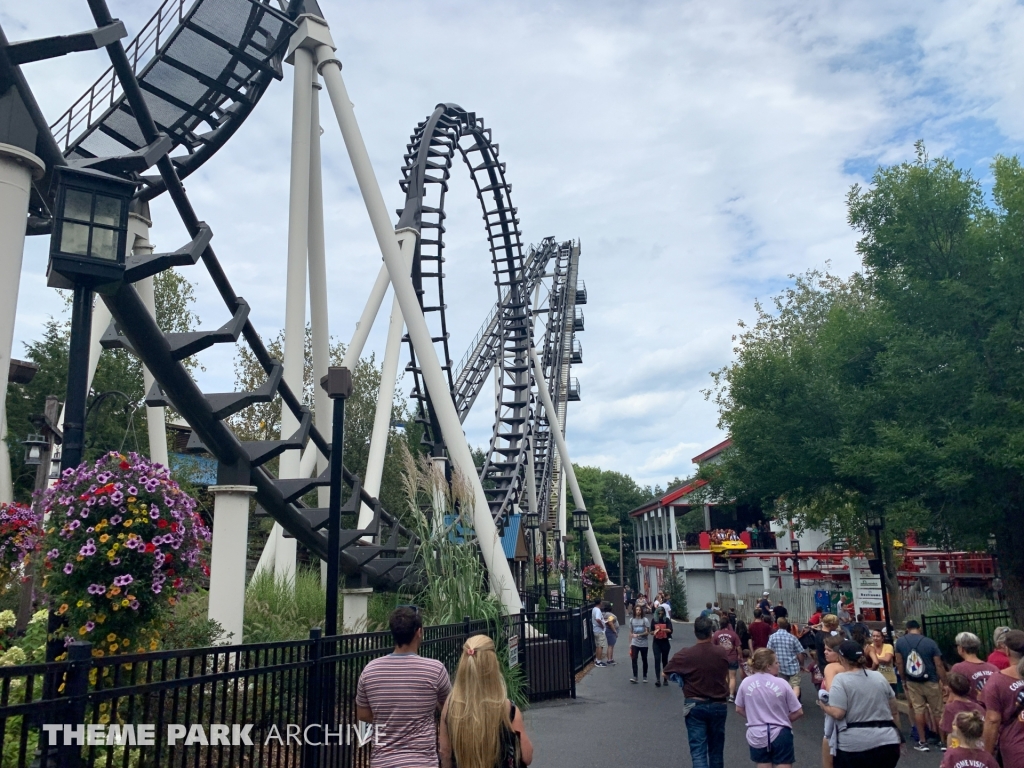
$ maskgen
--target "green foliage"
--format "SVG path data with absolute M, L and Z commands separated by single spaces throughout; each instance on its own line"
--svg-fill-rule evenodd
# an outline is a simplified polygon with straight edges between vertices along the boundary
M 206 590 L 198 590 L 180 598 L 164 619 L 161 640 L 162 649 L 177 649 L 200 648 L 240 642 L 241 638 L 233 638 L 230 633 L 226 633 L 222 625 L 215 620 L 208 618 L 209 595 Z
M 721 465 L 704 471 L 718 493 L 761 502 L 779 518 L 793 519 L 798 526 L 824 527 L 863 545 L 867 517 L 884 514 L 887 542 L 911 529 L 928 542 L 951 548 L 983 549 L 989 533 L 996 533 L 1013 621 L 1024 622 L 1024 461 L 1024 274 L 1024 169 L 1017 158 L 995 158 L 992 204 L 987 204 L 976 179 L 947 160 L 930 158 L 919 143 L 915 160 L 876 171 L 869 189 L 854 187 L 848 196 L 849 222 L 862 235 L 856 246 L 865 271 L 846 280 L 810 271 L 776 299 L 771 312 L 758 305 L 758 321 L 738 335 L 735 362 L 715 375 L 714 397 L 734 445 Z M 896 565 L 887 546 L 886 565 L 891 577 Z
M 455 471 L 450 487 L 434 463 L 424 457 L 414 457 L 408 450 L 404 450 L 406 500 L 403 521 L 420 541 L 416 563 L 421 588 L 415 596 L 415 603 L 420 607 L 425 623 L 441 625 L 461 622 L 466 617 L 498 622 L 504 609 L 500 602 L 487 588 L 487 577 L 475 538 L 472 534 L 475 498 L 471 487 L 459 473 Z M 455 525 L 460 525 L 466 535 L 461 541 L 454 533 Z M 445 515 L 456 515 L 446 524 Z
M 23 357 L 40 368 L 28 385 L 10 384 L 7 398 L 8 438 L 16 500 L 29 501 L 34 485 L 36 468 L 24 466 L 22 439 L 36 430 L 29 421 L 30 415 L 43 413 L 46 397 L 53 394 L 63 400 L 66 390 L 70 321 L 66 314 L 59 318 L 51 318 L 44 327 L 42 337 L 27 343 Z M 102 352 L 90 392 L 94 395 L 113 390 L 123 392 L 129 398 L 111 397 L 96 406 L 88 417 L 84 460 L 92 462 L 108 451 L 133 451 L 149 456 L 149 449 L 141 363 L 133 355 L 120 350 Z M 169 332 L 194 331 L 200 320 L 192 309 L 195 302 L 194 286 L 172 268 L 155 277 L 156 314 L 162 329 Z M 185 360 L 186 367 L 195 367 L 193 360 Z
M 307 639 L 311 628 L 323 625 L 325 617 L 325 599 L 318 570 L 301 568 L 296 571 L 294 581 L 275 576 L 269 569 L 257 573 L 250 581 L 246 591 L 243 631 L 245 643 L 255 643 Z
M 688 617 L 688 611 L 685 584 L 674 569 L 667 567 L 662 570 L 661 590 L 666 593 L 672 609 L 672 615 L 674 619 L 685 621 Z
M 627 475 L 613 471 L 573 464 L 574 468 L 596 537 L 610 574 L 621 583 L 624 574 L 627 581 L 630 574 L 636 574 L 636 561 L 633 542 L 633 527 L 627 513 L 640 505 L 652 495 L 650 489 L 641 488 Z M 621 525 L 623 536 L 623 550 L 625 563 L 619 564 L 619 530 Z M 578 558 L 578 543 L 574 549 Z

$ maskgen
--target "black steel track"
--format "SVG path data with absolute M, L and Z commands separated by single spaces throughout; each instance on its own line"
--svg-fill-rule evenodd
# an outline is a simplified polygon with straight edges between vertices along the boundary
M 418 125 L 408 144 L 401 185 L 406 194 L 406 206 L 401 210 L 398 227 L 414 227 L 421 233 L 413 259 L 412 279 L 454 400 L 456 390 L 449 344 L 444 293 L 444 203 L 453 162 L 457 151 L 469 169 L 481 207 L 490 250 L 499 304 L 497 330 L 501 343 L 497 352 L 502 390 L 496 406 L 496 419 L 481 476 L 495 522 L 501 525 L 518 500 L 523 487 L 531 414 L 529 357 L 530 323 L 519 220 L 510 198 L 511 187 L 505 179 L 505 164 L 498 160 L 499 149 L 482 119 L 454 104 L 439 104 L 430 116 Z M 444 445 L 411 343 L 408 369 L 413 375 L 412 397 L 416 402 L 417 414 L 435 456 L 443 453 Z

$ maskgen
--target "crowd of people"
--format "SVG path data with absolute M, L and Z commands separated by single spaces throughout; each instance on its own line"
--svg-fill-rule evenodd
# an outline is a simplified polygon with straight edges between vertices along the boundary
M 686 730 L 693 768 L 724 768 L 725 732 L 730 704 L 745 721 L 750 760 L 760 768 L 793 765 L 797 758 L 792 724 L 805 715 L 806 674 L 824 720 L 820 757 L 823 768 L 893 768 L 906 748 L 897 697 L 903 691 L 911 718 L 909 746 L 921 752 L 941 750 L 941 768 L 1024 768 L 1024 631 L 999 626 L 993 636 L 994 650 L 982 659 L 982 639 L 967 630 L 955 635 L 957 659 L 944 659 L 939 646 L 911 619 L 894 642 L 862 621 L 841 621 L 837 614 L 819 612 L 803 627 L 793 622 L 781 601 L 773 606 L 766 592 L 748 624 L 711 602 L 693 622 L 694 643 L 671 654 L 672 637 L 680 629 L 672 623 L 670 604 L 662 593 L 649 602 L 644 595 L 629 596 L 628 634 L 633 683 L 647 682 L 652 654 L 656 688 L 682 687 Z M 466 639 L 453 682 L 441 662 L 421 657 L 422 624 L 416 608 L 403 605 L 389 616 L 395 652 L 369 662 L 358 680 L 356 703 L 358 720 L 386 727 L 387 738 L 374 740 L 371 768 L 451 768 L 514 768 L 532 763 L 533 749 L 521 713 L 508 697 L 493 640 L 482 634 Z M 614 651 L 620 627 L 609 603 L 595 600 L 591 610 L 598 667 L 615 666 Z
M 982 640 L 969 630 L 956 634 L 957 659 L 944 659 L 936 642 L 923 634 L 919 622 L 910 620 L 892 643 L 879 628 L 870 628 L 861 615 L 817 611 L 804 626 L 791 621 L 784 603 L 773 604 L 765 591 L 748 624 L 716 603 L 708 603 L 694 622 L 695 645 L 680 650 L 665 663 L 671 630 L 655 634 L 658 622 L 637 605 L 629 621 L 632 682 L 637 682 L 640 661 L 646 683 L 649 650 L 655 647 L 655 675 L 659 686 L 675 682 L 683 687 L 688 738 L 693 768 L 716 768 L 723 765 L 726 716 L 730 703 L 745 720 L 751 760 L 761 768 L 790 765 L 796 760 L 791 724 L 804 715 L 802 700 L 808 680 L 825 721 L 820 760 L 823 768 L 889 768 L 897 764 L 904 749 L 941 752 L 941 768 L 1024 768 L 1024 632 L 1000 626 L 992 636 L 995 651 L 981 658 Z M 905 747 L 898 696 L 905 695 L 911 737 Z

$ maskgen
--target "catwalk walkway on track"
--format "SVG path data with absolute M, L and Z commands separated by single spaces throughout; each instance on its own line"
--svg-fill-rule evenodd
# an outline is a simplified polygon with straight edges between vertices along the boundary
M 648 684 L 631 684 L 628 648 L 621 640 L 616 650 L 617 667 L 593 668 L 577 686 L 577 698 L 534 704 L 526 713 L 527 730 L 535 747 L 533 765 L 539 768 L 578 766 L 589 768 L 621 768 L 625 766 L 643 766 L 647 768 L 686 768 L 691 765 L 684 722 L 681 713 L 683 698 L 678 686 L 655 688 L 652 662 Z M 802 697 L 806 715 L 795 726 L 796 757 L 798 766 L 810 768 L 820 765 L 820 750 L 824 716 L 815 705 L 810 676 L 806 674 Z M 745 722 L 730 705 L 726 736 L 725 765 L 729 768 L 753 767 L 745 739 Z M 930 753 L 919 753 L 907 747 L 899 763 L 900 768 L 938 768 L 943 755 L 935 747 Z M 692 624 L 676 622 L 672 652 L 694 643 Z

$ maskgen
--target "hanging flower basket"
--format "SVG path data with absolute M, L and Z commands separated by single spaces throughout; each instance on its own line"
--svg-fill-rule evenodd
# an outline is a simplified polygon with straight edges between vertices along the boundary
M 582 572 L 582 583 L 587 595 L 588 599 L 595 600 L 603 598 L 607 578 L 607 574 L 603 568 L 596 564 L 592 564 L 585 567 Z
M 44 553 L 44 591 L 49 595 L 53 609 L 66 620 L 65 643 L 75 639 L 93 642 L 95 656 L 157 649 L 160 619 L 165 610 L 176 603 L 179 594 L 191 590 L 200 574 L 210 572 L 201 558 L 201 544 L 210 539 L 210 531 L 195 510 L 196 504 L 171 478 L 167 469 L 133 453 L 126 456 L 111 452 L 91 466 L 86 463 L 65 471 L 57 484 L 42 495 L 37 505 L 49 515 L 41 548 Z
M 0 590 L 5 589 L 11 584 L 24 580 L 25 567 L 29 564 L 32 555 L 38 548 L 42 533 L 41 528 L 41 514 L 27 505 L 15 503 L 0 503 L 0 583 Z

